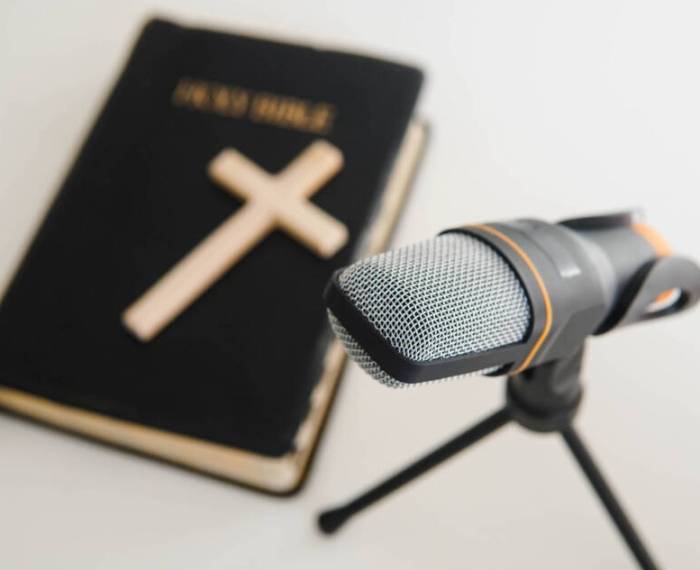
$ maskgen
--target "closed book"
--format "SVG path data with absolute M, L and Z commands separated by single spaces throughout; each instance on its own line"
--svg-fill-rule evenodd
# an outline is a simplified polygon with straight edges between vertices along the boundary
M 357 257 L 383 249 L 398 215 L 425 139 L 425 127 L 412 118 L 423 75 L 414 67 L 362 56 L 182 26 L 155 19 L 144 27 L 123 70 L 9 285 L 0 306 L 0 405 L 11 411 L 110 444 L 273 493 L 288 494 L 301 486 L 327 415 L 343 365 L 343 352 L 329 333 L 321 292 L 333 271 Z M 128 323 L 129 309 L 218 228 L 253 213 L 245 248 L 231 239 L 220 247 L 238 247 L 240 255 L 149 335 Z M 290 166 L 310 148 L 332 149 L 339 162 L 313 190 L 313 195 L 288 199 L 283 182 Z M 237 157 L 249 167 L 252 187 L 234 194 L 213 173 L 212 161 L 222 156 Z M 322 241 L 335 228 L 345 228 L 330 253 L 308 247 L 316 233 Z M 257 202 L 257 183 L 268 202 Z M 201 271 L 191 270 L 189 277 L 202 280 Z M 303 219 L 318 220 L 318 232 Z M 270 209 L 254 210 L 257 203 L 270 204 Z

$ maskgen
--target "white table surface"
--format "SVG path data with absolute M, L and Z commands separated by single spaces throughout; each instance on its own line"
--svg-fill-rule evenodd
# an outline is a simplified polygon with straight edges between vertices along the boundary
M 0 6 L 0 274 L 8 277 L 92 121 L 143 19 L 156 12 L 190 22 L 335 46 L 417 62 L 429 73 L 419 110 L 434 126 L 430 149 L 393 244 L 406 244 L 458 223 L 523 216 L 550 219 L 639 205 L 679 251 L 700 258 L 698 207 L 700 132 L 699 15 L 696 2 L 588 1 L 393 2 L 259 1 L 138 2 L 2 2 Z M 535 436 L 511 426 L 350 523 L 344 531 L 330 539 L 316 532 L 312 518 L 320 507 L 344 499 L 501 404 L 503 380 L 473 379 L 410 391 L 385 390 L 352 365 L 347 373 L 306 489 L 291 500 L 270 498 L 0 415 L 0 568 L 179 568 L 186 569 L 349 568 L 609 569 L 634 568 L 626 549 L 557 436 Z M 700 376 L 697 371 L 699 311 L 679 317 L 614 333 L 591 342 L 587 362 L 588 391 L 578 424 L 664 568 L 699 567 L 700 465 Z

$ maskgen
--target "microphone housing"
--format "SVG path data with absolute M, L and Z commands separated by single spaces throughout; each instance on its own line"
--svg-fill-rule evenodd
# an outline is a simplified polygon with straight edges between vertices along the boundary
M 621 325 L 675 313 L 694 304 L 700 297 L 700 268 L 688 260 L 661 254 L 635 227 L 631 214 L 614 214 L 552 224 L 536 220 L 526 220 L 470 226 L 449 230 L 434 239 L 369 258 L 334 273 L 325 294 L 331 325 L 349 353 L 372 377 L 389 386 L 401 387 L 469 374 L 514 374 L 537 365 L 568 356 L 580 348 L 586 337 Z M 671 289 L 679 291 L 676 300 L 659 311 L 648 310 L 658 296 Z

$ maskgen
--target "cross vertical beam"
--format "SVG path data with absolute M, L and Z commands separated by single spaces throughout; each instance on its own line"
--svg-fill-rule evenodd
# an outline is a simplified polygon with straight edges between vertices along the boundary
M 276 175 L 269 174 L 236 150 L 229 148 L 220 152 L 208 165 L 208 174 L 229 192 L 245 201 L 244 205 L 220 225 L 162 277 L 122 314 L 122 322 L 139 339 L 146 342 L 153 338 L 254 247 L 276 229 L 281 229 L 322 258 L 330 258 L 347 242 L 348 232 L 346 226 L 307 200 L 342 168 L 343 158 L 341 151 L 326 141 L 319 140 L 311 144 L 293 161 Z

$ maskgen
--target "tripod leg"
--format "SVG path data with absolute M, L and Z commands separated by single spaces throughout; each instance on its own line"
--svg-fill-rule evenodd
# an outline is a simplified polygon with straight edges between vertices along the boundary
M 334 532 L 353 515 L 371 505 L 467 447 L 477 442 L 506 424 L 512 419 L 507 408 L 503 408 L 447 442 L 440 447 L 355 499 L 340 507 L 321 513 L 318 519 L 318 524 L 323 532 L 329 534 Z
M 561 431 L 563 438 L 592 485 L 640 566 L 643 570 L 655 570 L 657 567 L 626 514 L 608 485 L 582 440 L 572 426 L 568 426 Z

